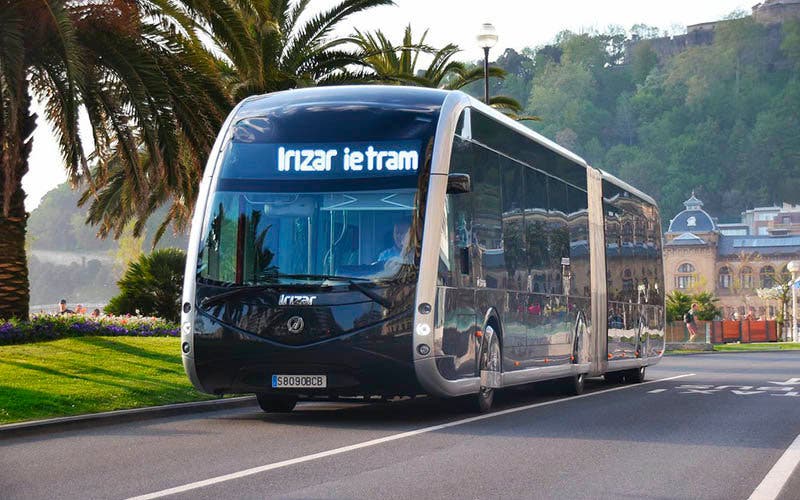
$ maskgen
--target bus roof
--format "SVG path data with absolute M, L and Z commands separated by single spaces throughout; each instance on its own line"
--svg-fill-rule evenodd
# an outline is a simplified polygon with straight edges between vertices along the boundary
M 310 107 L 316 104 L 373 104 L 396 107 L 405 107 L 414 110 L 437 112 L 450 92 L 444 90 L 418 87 L 388 86 L 379 85 L 315 87 L 276 92 L 269 94 L 249 97 L 242 102 L 233 121 L 248 117 L 256 116 L 271 109 L 298 106 Z

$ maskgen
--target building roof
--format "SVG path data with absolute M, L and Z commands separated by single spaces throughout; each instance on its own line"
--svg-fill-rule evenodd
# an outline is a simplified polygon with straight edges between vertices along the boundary
M 696 197 L 692 192 L 692 196 L 684 202 L 686 209 L 678 214 L 671 220 L 667 233 L 685 233 L 710 232 L 718 230 L 716 224 L 710 215 L 702 209 L 703 202 Z
M 756 252 L 761 255 L 781 255 L 794 254 L 800 256 L 800 236 L 780 237 L 756 236 L 731 236 L 723 235 L 719 237 L 718 248 L 718 255 L 725 256 L 737 255 L 743 252 L 750 253 Z
M 696 235 L 689 232 L 686 232 L 675 238 L 665 245 L 672 246 L 682 246 L 703 245 L 707 245 L 706 241 Z

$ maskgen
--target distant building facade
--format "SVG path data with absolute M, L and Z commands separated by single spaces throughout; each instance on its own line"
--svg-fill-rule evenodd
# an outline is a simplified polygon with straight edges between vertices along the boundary
M 770 304 L 759 298 L 756 291 L 761 288 L 770 288 L 787 275 L 786 266 L 789 261 L 800 259 L 800 206 L 760 207 L 742 212 L 742 223 L 720 224 L 702 208 L 704 203 L 693 195 L 684 202 L 685 208 L 671 220 L 664 239 L 665 286 L 667 293 L 677 290 L 692 293 L 705 291 L 715 293 L 727 319 L 737 313 L 742 316 L 751 313 L 758 318 L 770 318 L 776 315 L 776 304 Z

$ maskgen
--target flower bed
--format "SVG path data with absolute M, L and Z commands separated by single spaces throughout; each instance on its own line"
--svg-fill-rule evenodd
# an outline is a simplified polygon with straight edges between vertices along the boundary
M 125 317 L 105 316 L 97 318 L 93 318 L 81 315 L 32 315 L 29 321 L 19 321 L 15 320 L 0 322 L 0 345 L 17 344 L 84 336 L 131 336 L 138 337 L 171 336 L 175 337 L 180 336 L 179 326 L 161 319 L 149 317 Z

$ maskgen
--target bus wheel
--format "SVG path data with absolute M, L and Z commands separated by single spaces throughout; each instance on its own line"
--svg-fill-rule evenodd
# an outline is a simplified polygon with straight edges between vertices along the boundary
M 645 375 L 646 367 L 643 366 L 636 369 L 633 369 L 626 372 L 625 375 L 626 380 L 631 383 L 642 383 L 645 379 Z
M 489 343 L 486 349 L 481 356 L 480 369 L 499 373 L 501 370 L 501 356 L 499 340 L 492 326 L 487 325 L 485 329 L 485 334 L 489 339 Z M 493 403 L 495 388 L 482 385 L 474 400 L 474 405 L 476 410 L 481 413 L 485 413 L 490 411 Z
M 256 394 L 258 403 L 262 410 L 269 413 L 278 412 L 280 413 L 285 412 L 289 412 L 293 410 L 297 402 L 297 396 L 293 395 Z
M 624 376 L 623 372 L 608 372 L 604 374 L 604 378 L 607 383 L 617 384 L 622 382 Z
M 566 389 L 569 394 L 579 395 L 584 392 L 585 382 L 585 373 L 581 373 L 566 379 L 564 385 Z

